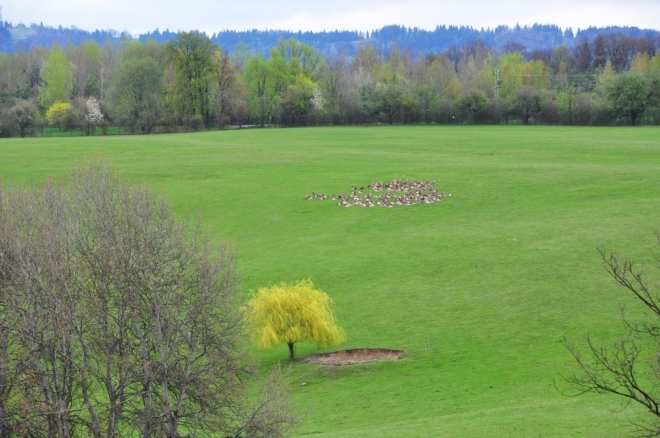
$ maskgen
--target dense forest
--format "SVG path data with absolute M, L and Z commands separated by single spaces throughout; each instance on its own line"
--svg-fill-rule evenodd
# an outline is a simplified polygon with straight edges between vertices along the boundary
M 571 28 L 564 30 L 555 25 L 535 24 L 531 26 L 499 26 L 493 29 L 478 29 L 468 26 L 439 26 L 432 30 L 428 30 L 391 25 L 370 32 L 350 31 L 295 32 L 280 30 L 253 30 L 243 31 L 225 30 L 214 33 L 209 37 L 211 41 L 231 53 L 239 43 L 244 44 L 251 51 L 268 57 L 271 47 L 276 45 L 280 38 L 288 39 L 292 38 L 314 47 L 325 56 L 336 56 L 343 53 L 352 57 L 357 47 L 367 42 L 385 54 L 396 44 L 403 50 L 409 50 L 415 53 L 439 53 L 453 46 L 462 45 L 475 41 L 480 41 L 500 51 L 510 41 L 522 43 L 530 50 L 554 48 L 562 44 L 571 48 L 584 38 L 592 39 L 600 35 L 616 33 L 637 38 L 643 37 L 660 38 L 660 32 L 653 30 L 645 30 L 634 27 L 592 27 L 574 32 Z M 0 51 L 7 53 L 18 51 L 29 51 L 39 46 L 50 47 L 56 43 L 63 47 L 69 44 L 79 45 L 87 41 L 96 41 L 100 46 L 108 40 L 118 43 L 124 37 L 130 37 L 130 33 L 111 30 L 97 30 L 90 32 L 76 28 L 51 27 L 40 24 L 23 25 L 0 21 Z M 178 32 L 156 30 L 134 37 L 142 42 L 151 39 L 161 44 L 176 39 Z
M 577 36 L 548 25 L 546 31 L 558 30 L 555 39 L 545 37 L 544 46 L 532 37 L 542 26 L 518 29 L 529 34 L 528 40 L 504 39 L 497 29 L 486 34 L 489 38 L 471 39 L 470 28 L 453 28 L 466 34 L 442 50 L 412 51 L 410 40 L 420 45 L 425 31 L 390 27 L 362 36 L 348 32 L 314 34 L 321 46 L 324 40 L 362 38 L 347 51 L 337 43 L 335 52 L 328 54 L 306 41 L 306 33 L 275 40 L 266 53 L 245 43 L 247 33 L 233 32 L 236 43 L 230 52 L 217 43 L 218 34 L 211 37 L 199 32 L 155 33 L 139 39 L 118 35 L 103 35 L 77 43 L 41 45 L 0 56 L 0 135 L 5 136 L 42 135 L 53 130 L 75 130 L 81 133 L 107 133 L 110 127 L 123 127 L 126 133 L 170 132 L 251 125 L 273 125 L 290 126 L 331 124 L 400 123 L 513 123 L 603 125 L 660 123 L 660 36 L 649 33 L 634 36 L 619 32 L 585 34 L 569 46 L 565 41 Z M 427 47 L 437 47 L 429 35 Z M 436 32 L 449 32 L 452 28 L 438 28 Z

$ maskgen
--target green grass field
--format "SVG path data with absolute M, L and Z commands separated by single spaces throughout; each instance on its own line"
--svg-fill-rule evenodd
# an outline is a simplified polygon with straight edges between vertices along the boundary
M 289 281 L 309 277 L 334 299 L 337 318 L 349 338 L 342 348 L 377 347 L 405 349 L 404 360 L 339 367 L 294 364 L 289 378 L 300 409 L 310 408 L 295 435 L 322 437 L 507 437 L 564 436 L 617 437 L 631 434 L 630 421 L 646 418 L 643 410 L 606 396 L 565 397 L 556 388 L 567 389 L 560 375 L 576 370 L 562 338 L 583 342 L 587 332 L 603 343 L 625 333 L 620 317 L 619 303 L 638 316 L 642 309 L 611 281 L 600 262 L 596 248 L 605 244 L 651 265 L 655 230 L 660 230 L 660 128 L 496 127 L 366 127 L 250 130 L 173 135 L 1 140 L 0 145 L 0 176 L 4 181 L 34 183 L 50 176 L 63 177 L 73 164 L 100 151 L 128 180 L 145 183 L 171 201 L 178 213 L 198 217 L 213 235 L 227 240 L 238 250 L 243 292 L 283 280 Z M 310 192 L 347 193 L 351 186 L 399 178 L 436 180 L 439 191 L 453 196 L 442 203 L 393 208 L 342 208 L 329 201 L 303 201 Z M 254 351 L 264 370 L 287 357 L 286 345 L 278 349 Z M 313 345 L 299 345 L 298 357 L 317 352 Z
M 28 38 L 36 34 L 36 30 L 31 28 L 10 28 L 9 31 L 13 40 L 23 40 Z

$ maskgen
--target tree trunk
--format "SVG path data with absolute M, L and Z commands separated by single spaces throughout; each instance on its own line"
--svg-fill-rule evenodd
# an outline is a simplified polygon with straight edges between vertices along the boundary
M 294 360 L 294 343 L 290 342 L 287 344 L 289 348 L 290 358 L 290 362 L 293 362 Z

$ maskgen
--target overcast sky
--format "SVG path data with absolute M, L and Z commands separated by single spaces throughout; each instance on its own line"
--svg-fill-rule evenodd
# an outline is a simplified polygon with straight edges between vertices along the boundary
M 433 30 L 437 25 L 467 25 L 479 28 L 494 27 L 501 24 L 510 25 L 555 24 L 563 28 L 581 28 L 613 25 L 660 29 L 660 0 L 529 0 L 525 1 L 513 0 L 415 0 L 411 1 L 393 0 L 215 0 L 11 0 L 0 1 L 4 20 L 24 24 L 41 23 L 52 26 L 76 27 L 87 30 L 102 29 L 127 30 L 135 35 L 156 29 L 185 30 L 197 29 L 211 33 L 221 30 L 271 29 L 300 30 L 373 30 L 389 24 L 396 24 Z

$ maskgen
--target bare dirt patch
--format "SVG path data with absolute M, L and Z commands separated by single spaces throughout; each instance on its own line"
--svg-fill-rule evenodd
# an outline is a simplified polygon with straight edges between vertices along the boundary
M 302 360 L 303 363 L 310 363 L 332 365 L 341 366 L 353 364 L 371 362 L 379 360 L 399 360 L 404 351 L 400 350 L 396 350 L 377 348 L 373 349 L 353 349 L 313 355 Z

